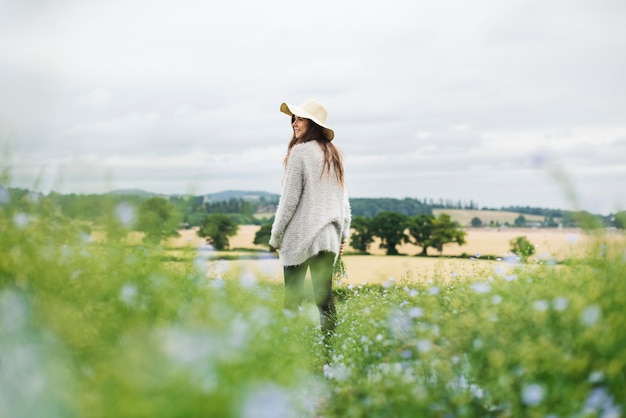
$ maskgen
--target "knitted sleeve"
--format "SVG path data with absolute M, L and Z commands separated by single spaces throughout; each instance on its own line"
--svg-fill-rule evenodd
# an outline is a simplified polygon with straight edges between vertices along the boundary
M 284 233 L 295 212 L 298 205 L 304 184 L 303 162 L 298 149 L 298 145 L 292 149 L 286 166 L 282 192 L 272 228 L 269 244 L 275 248 L 280 248 L 282 243 Z

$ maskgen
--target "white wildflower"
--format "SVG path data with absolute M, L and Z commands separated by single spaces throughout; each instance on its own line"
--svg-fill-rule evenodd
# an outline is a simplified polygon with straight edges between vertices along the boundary
M 599 371 L 595 371 L 591 373 L 588 379 L 589 382 L 593 384 L 595 384 L 599 383 L 603 381 L 605 377 L 604 373 Z
M 13 221 L 15 225 L 19 228 L 23 228 L 24 227 L 28 224 L 30 220 L 29 216 L 25 214 L 20 212 L 21 213 L 16 213 L 13 217 Z
M 569 303 L 567 298 L 560 296 L 556 297 L 553 301 L 553 306 L 555 310 L 559 311 L 563 311 L 567 308 Z
M 255 274 L 250 271 L 246 271 L 239 276 L 239 281 L 243 288 L 250 288 L 255 287 L 257 283 L 257 279 Z
M 409 310 L 408 314 L 410 318 L 421 318 L 423 315 L 423 309 L 419 307 L 413 307 Z
M 483 342 L 480 338 L 476 338 L 473 342 L 473 347 L 478 350 L 479 350 L 483 347 L 484 343 Z
M 520 262 L 520 257 L 514 254 L 510 254 L 506 256 L 503 259 L 505 263 L 506 263 L 513 266 L 514 265 L 518 265 Z
M 534 383 L 525 386 L 522 391 L 522 399 L 523 403 L 529 406 L 535 406 L 541 403 L 544 399 L 546 394 L 544 387 L 538 384 Z
M 603 386 L 592 390 L 585 401 L 584 414 L 585 416 L 594 414 L 593 415 L 603 418 L 620 418 L 622 415 L 620 406 L 615 404 L 613 396 Z
M 423 353 L 429 352 L 432 349 L 433 345 L 432 341 L 425 339 L 420 339 L 416 341 L 416 346 L 419 351 Z
M 115 209 L 115 214 L 119 221 L 126 227 L 132 227 L 135 221 L 136 217 L 136 209 L 131 205 L 127 203 L 123 202 L 118 205 Z
M 226 284 L 222 277 L 218 277 L 213 280 L 210 281 L 211 288 L 212 287 L 216 289 L 220 289 L 224 287 L 225 287 Z
M 507 281 L 512 282 L 510 281 L 515 281 L 517 279 L 517 275 L 513 274 L 511 275 L 505 275 L 504 278 Z
M 241 416 L 244 418 L 263 418 L 286 417 L 294 417 L 298 416 L 298 412 L 292 400 L 292 394 L 285 390 L 272 384 L 254 390 L 244 399 L 243 408 Z
M 494 271 L 496 275 L 501 276 L 502 276 L 506 273 L 506 269 L 505 266 L 499 265 L 498 265 L 494 267 Z
M 126 283 L 120 290 L 119 299 L 127 305 L 131 306 L 135 304 L 138 292 L 137 286 L 133 283 Z
M 337 363 L 339 364 L 330 365 L 326 364 L 323 368 L 323 373 L 326 378 L 339 381 L 343 381 L 349 378 L 351 374 L 351 369 L 343 363 Z
M 600 307 L 596 305 L 591 305 L 586 307 L 581 314 L 580 318 L 582 323 L 587 326 L 592 326 L 596 324 L 600 320 L 602 313 Z
M 471 285 L 472 290 L 477 293 L 480 294 L 486 293 L 490 292 L 491 288 L 491 287 L 488 283 L 484 282 L 476 282 Z
M 538 300 L 534 302 L 533 306 L 536 311 L 540 312 L 544 312 L 548 310 L 549 308 L 549 303 L 545 300 Z

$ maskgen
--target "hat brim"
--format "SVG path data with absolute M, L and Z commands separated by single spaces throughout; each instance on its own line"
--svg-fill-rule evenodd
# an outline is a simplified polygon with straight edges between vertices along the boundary
M 327 139 L 331 142 L 334 137 L 334 131 L 330 128 L 324 124 L 319 121 L 315 116 L 300 107 L 286 103 L 282 103 L 280 109 L 281 112 L 286 114 L 290 116 L 296 116 L 312 120 L 314 122 L 322 128 Z

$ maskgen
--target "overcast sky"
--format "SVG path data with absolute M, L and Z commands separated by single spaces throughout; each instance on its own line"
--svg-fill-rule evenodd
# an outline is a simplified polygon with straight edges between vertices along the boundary
M 626 209 L 626 2 L 622 0 L 512 0 L 346 1 L 139 0 L 0 0 L 0 136 L 3 166 L 10 165 L 11 186 L 83 193 L 135 187 L 153 192 L 205 194 L 231 189 L 280 192 L 283 158 L 291 132 L 289 118 L 278 110 L 283 101 L 298 105 L 308 98 L 317 98 L 328 108 L 328 125 L 336 131 L 334 143 L 344 152 L 349 190 L 351 197 L 408 197 L 459 200 L 489 207 L 515 205 L 587 210 L 605 214 Z M 563 173 L 566 180 L 556 181 L 554 172 Z M 576 200 L 568 199 L 568 189 L 575 190 Z

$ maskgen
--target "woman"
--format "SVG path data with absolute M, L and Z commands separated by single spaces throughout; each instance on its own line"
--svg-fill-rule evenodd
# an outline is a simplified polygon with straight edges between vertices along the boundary
M 308 269 L 310 268 L 315 300 L 320 313 L 320 321 L 324 338 L 334 331 L 336 314 L 332 286 L 333 263 L 343 251 L 343 244 L 348 238 L 351 214 L 344 178 L 342 155 L 332 143 L 334 132 L 326 124 L 327 111 L 319 102 L 310 99 L 298 107 L 283 102 L 279 110 L 291 117 L 293 133 L 284 162 L 285 169 L 282 194 L 271 232 L 270 245 L 279 251 L 279 256 L 284 269 L 285 295 L 285 309 L 295 310 L 303 299 L 304 281 Z

